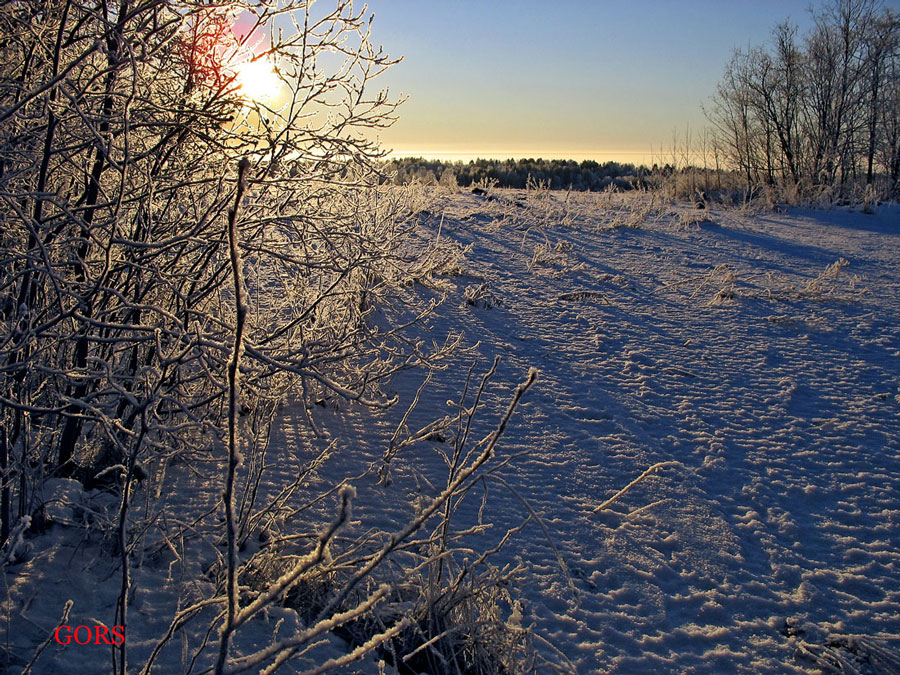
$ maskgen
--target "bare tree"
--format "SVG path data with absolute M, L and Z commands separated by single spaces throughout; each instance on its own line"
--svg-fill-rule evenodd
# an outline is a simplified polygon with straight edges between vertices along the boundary
M 885 89 L 891 86 L 891 79 L 896 77 L 895 69 L 890 68 L 900 57 L 900 17 L 888 10 L 884 15 L 875 18 L 866 26 L 867 38 L 864 43 L 864 66 L 867 77 L 868 107 L 866 114 L 867 129 L 866 162 L 866 185 L 873 184 L 876 151 L 880 134 L 879 113 L 883 105 L 887 110 L 890 104 L 885 102 Z
M 895 50 L 892 58 L 887 61 L 884 72 L 884 83 L 877 123 L 880 132 L 876 152 L 881 165 L 885 167 L 888 179 L 889 190 L 895 195 L 900 194 L 900 58 Z
M 795 27 L 785 22 L 774 27 L 771 47 L 738 51 L 728 65 L 707 114 L 726 148 L 732 167 L 741 170 L 749 186 L 763 178 L 767 182 L 833 186 L 838 194 L 852 189 L 854 184 L 873 185 L 878 167 L 875 162 L 881 155 L 888 159 L 879 167 L 890 174 L 890 112 L 889 92 L 897 58 L 897 18 L 874 0 L 835 0 L 814 14 L 814 29 L 801 40 Z

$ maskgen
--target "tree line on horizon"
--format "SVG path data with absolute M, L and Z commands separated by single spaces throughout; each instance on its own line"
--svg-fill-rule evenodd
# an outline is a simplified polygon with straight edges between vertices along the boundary
M 519 159 L 477 159 L 466 162 L 459 161 L 453 162 L 420 158 L 393 158 L 386 163 L 387 172 L 395 184 L 403 185 L 415 182 L 467 188 L 478 184 L 489 183 L 502 188 L 525 189 L 531 180 L 546 185 L 551 189 L 570 189 L 582 191 L 602 191 L 612 185 L 621 190 L 628 190 L 641 186 L 645 176 L 659 168 L 655 164 L 652 169 L 642 166 L 612 161 L 601 163 L 594 160 L 577 161 L 573 160 L 531 158 Z

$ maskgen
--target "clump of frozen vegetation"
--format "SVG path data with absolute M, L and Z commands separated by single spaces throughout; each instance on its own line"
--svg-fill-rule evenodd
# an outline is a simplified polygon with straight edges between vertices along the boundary
M 800 292 L 801 296 L 813 298 L 857 298 L 867 292 L 865 288 L 856 288 L 859 281 L 857 276 L 843 271 L 850 266 L 850 262 L 842 257 L 829 265 L 816 277 L 810 280 Z

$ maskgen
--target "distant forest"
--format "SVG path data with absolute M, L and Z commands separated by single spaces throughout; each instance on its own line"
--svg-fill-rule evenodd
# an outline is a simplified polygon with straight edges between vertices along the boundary
M 622 190 L 629 190 L 640 186 L 651 170 L 643 166 L 637 167 L 628 163 L 586 161 L 530 159 L 479 159 L 466 162 L 447 162 L 417 158 L 390 159 L 387 163 L 388 172 L 396 184 L 422 183 L 466 187 L 487 181 L 493 183 L 498 187 L 524 189 L 530 181 L 548 185 L 552 189 L 570 189 L 582 191 L 601 191 L 613 185 Z

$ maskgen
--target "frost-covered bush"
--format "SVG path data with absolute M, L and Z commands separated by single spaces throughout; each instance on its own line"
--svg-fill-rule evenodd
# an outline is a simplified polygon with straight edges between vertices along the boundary
M 396 400 L 382 386 L 397 371 L 425 363 L 434 371 L 459 344 L 456 338 L 426 346 L 389 320 L 430 277 L 458 264 L 459 250 L 414 237 L 425 200 L 419 191 L 382 185 L 378 149 L 367 132 L 391 123 L 397 103 L 373 87 L 373 79 L 394 62 L 371 39 L 369 17 L 348 0 L 326 6 L 294 0 L 277 3 L 237 2 L 225 6 L 189 1 L 80 5 L 69 0 L 25 1 L 0 6 L 0 309 L 0 425 L 3 429 L 3 561 L 14 558 L 33 514 L 53 513 L 61 525 L 102 531 L 103 550 L 118 559 L 114 577 L 105 579 L 119 596 L 107 622 L 125 626 L 136 590 L 138 558 L 170 559 L 189 574 L 201 567 L 185 540 L 200 539 L 213 559 L 187 587 L 169 627 L 142 667 L 148 673 L 184 626 L 206 620 L 194 657 L 218 672 L 271 672 L 352 624 L 376 627 L 344 658 L 324 661 L 320 671 L 349 662 L 390 641 L 415 623 L 412 613 L 387 626 L 375 611 L 398 590 L 380 573 L 426 524 L 448 522 L 444 506 L 467 491 L 488 460 L 524 386 L 497 430 L 459 464 L 445 487 L 397 532 L 355 539 L 336 570 L 331 550 L 349 520 L 354 491 L 345 481 L 312 485 L 317 470 L 336 450 L 332 443 L 283 484 L 269 485 L 269 436 L 278 408 L 287 398 L 298 402 L 314 432 L 312 406 L 325 401 L 384 408 Z M 235 647 L 242 632 L 270 609 L 302 591 L 307 595 L 300 628 L 250 649 Z M 189 523 L 163 505 L 179 474 L 194 476 L 215 499 L 214 508 Z M 311 524 L 291 517 L 303 510 L 290 500 L 300 492 L 315 502 L 337 499 L 335 512 Z M 77 494 L 79 487 L 106 495 L 103 513 L 86 519 Z M 131 642 L 147 642 L 135 637 L 113 648 L 113 671 L 128 672 Z M 465 580 L 472 593 L 491 582 L 486 575 Z M 47 504 L 48 485 L 67 486 Z M 441 623 L 456 636 L 470 628 Z M 420 306 L 412 314 L 419 321 L 431 310 Z M 305 527 L 299 548 L 293 527 Z

